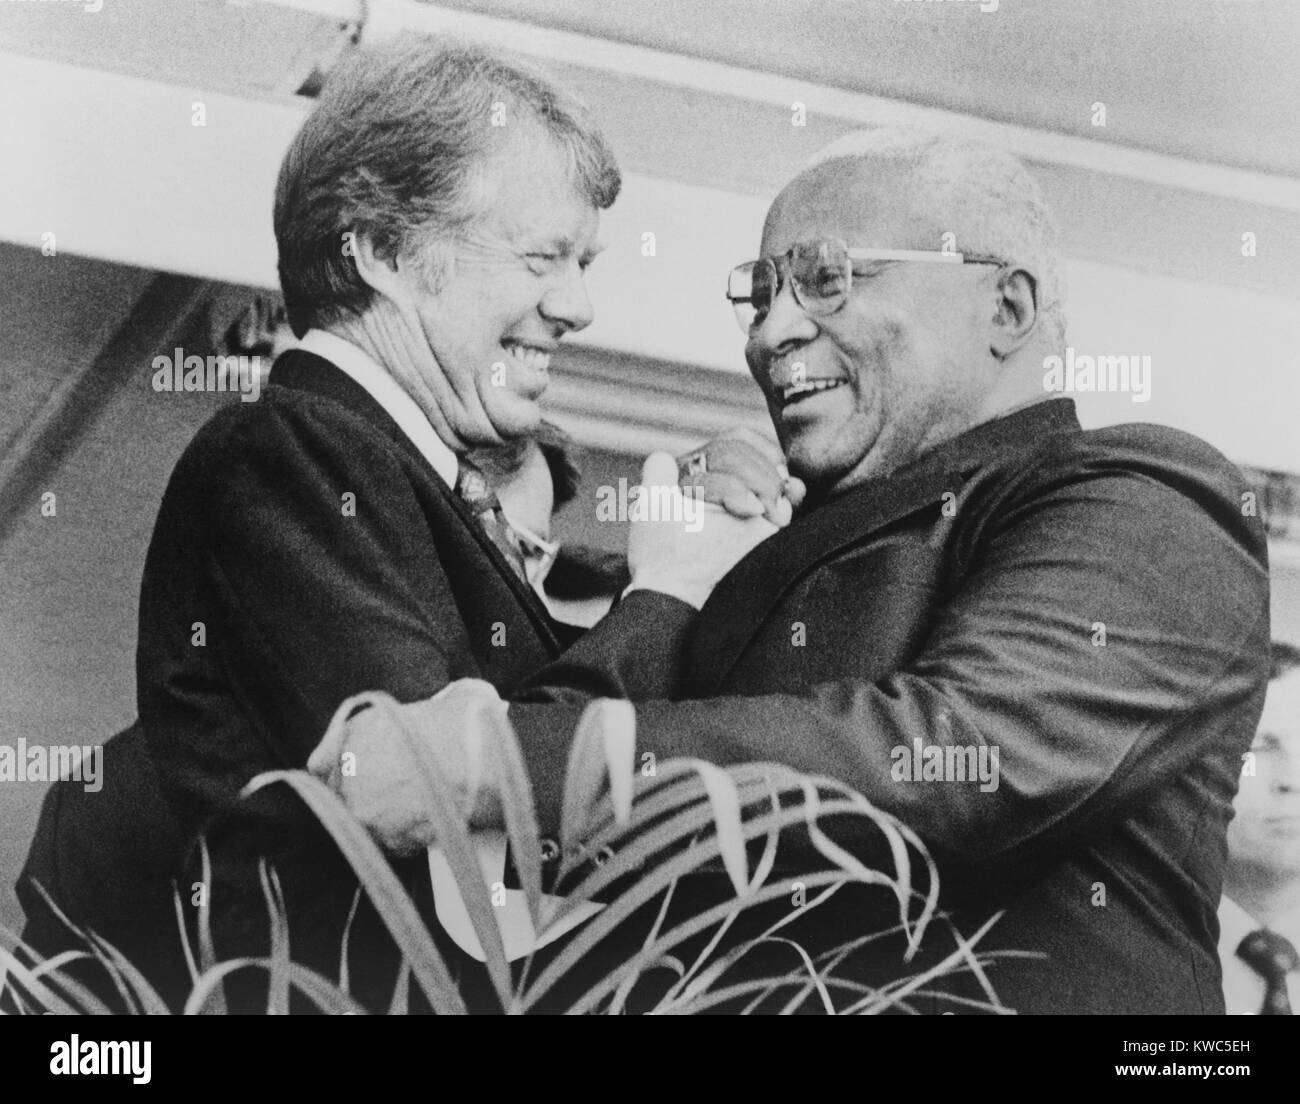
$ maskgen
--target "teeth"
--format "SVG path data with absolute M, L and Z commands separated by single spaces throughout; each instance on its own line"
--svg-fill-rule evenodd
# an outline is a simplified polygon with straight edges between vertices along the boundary
M 535 372 L 544 372 L 549 369 L 550 353 L 544 350 L 516 344 L 503 345 L 517 364 L 528 370 Z
M 845 381 L 841 380 L 819 379 L 786 386 L 782 391 L 782 398 L 784 402 L 789 402 L 795 396 L 828 390 L 842 385 Z

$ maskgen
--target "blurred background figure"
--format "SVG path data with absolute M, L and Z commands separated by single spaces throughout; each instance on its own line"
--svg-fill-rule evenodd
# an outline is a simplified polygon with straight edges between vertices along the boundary
M 258 295 L 231 321 L 223 336 L 225 355 L 259 355 L 268 369 L 279 355 L 298 344 L 289 325 L 282 301 Z
M 1256 739 L 1245 763 L 1228 836 L 1230 856 L 1219 914 L 1221 928 L 1220 947 L 1227 1014 L 1294 1014 L 1300 1001 L 1300 859 L 1300 647 L 1273 642 L 1271 680 Z
M 576 498 L 582 478 L 576 457 L 576 447 L 569 435 L 551 422 L 542 421 L 535 438 L 523 440 L 495 450 L 475 450 L 470 457 L 492 486 L 523 553 L 527 579 L 554 617 L 566 625 L 585 628 L 595 624 L 630 581 L 625 555 L 580 544 L 563 545 L 552 537 L 552 517 Z

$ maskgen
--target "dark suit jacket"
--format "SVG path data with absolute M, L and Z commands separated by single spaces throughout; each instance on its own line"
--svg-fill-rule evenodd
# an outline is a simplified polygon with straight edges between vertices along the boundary
M 137 723 L 104 742 L 102 788 L 92 793 L 76 780 L 57 780 L 47 793 L 16 892 L 27 918 L 22 939 L 46 958 L 66 949 L 85 949 L 36 887 L 41 886 L 69 921 L 105 937 L 132 962 L 141 966 L 175 1001 L 184 996 L 187 973 L 174 912 L 172 883 L 183 848 L 181 833 L 164 799 L 142 731 Z M 112 1005 L 117 1004 L 117 991 L 101 968 L 83 962 L 73 975 Z
M 813 510 L 759 546 L 724 579 L 698 616 L 680 603 L 655 610 L 656 624 L 607 620 L 526 687 L 512 710 L 547 823 L 555 818 L 560 793 L 546 766 L 561 749 L 585 697 L 637 698 L 638 754 L 699 757 L 723 764 L 770 760 L 846 782 L 918 831 L 939 861 L 943 902 L 967 937 L 989 914 L 1007 910 L 982 946 L 1034 952 L 1040 959 L 1005 959 L 987 971 L 1003 1003 L 1025 1012 L 1222 1012 L 1215 915 L 1226 851 L 1225 833 L 1241 763 L 1260 713 L 1267 675 L 1269 630 L 1266 543 L 1259 517 L 1243 516 L 1244 478 L 1208 445 L 1174 430 L 1134 424 L 1083 433 L 1070 401 L 1053 399 L 981 426 Z M 974 783 L 894 780 L 891 750 L 932 743 L 999 748 L 1001 780 L 991 793 Z M 808 915 L 800 935 L 816 948 L 863 932 L 862 914 L 829 906 Z M 878 961 L 863 967 L 867 979 L 906 973 L 896 951 L 881 976 Z
M 302 804 L 282 785 L 240 801 L 240 789 L 260 771 L 302 767 L 338 705 L 351 694 L 382 688 L 403 702 L 426 698 L 457 677 L 485 678 L 506 693 L 556 654 L 576 631 L 553 622 L 532 591 L 516 577 L 469 511 L 370 395 L 329 362 L 293 351 L 278 360 L 259 402 L 230 404 L 201 430 L 178 462 L 160 507 L 142 581 L 137 662 L 139 728 L 108 760 L 139 759 L 150 769 L 109 775 L 101 795 L 81 795 L 62 784 L 51 793 L 25 875 L 51 887 L 63 908 L 115 942 L 134 944 L 143 931 L 178 943 L 169 883 L 176 877 L 191 924 L 204 875 L 194 842 L 205 833 L 213 867 L 208 883 L 217 956 L 266 953 L 269 923 L 256 860 L 264 855 L 275 868 L 285 894 L 293 958 L 337 978 L 344 928 L 357 884 L 344 860 Z M 379 917 L 363 901 L 350 932 L 352 992 L 377 1009 L 388 1007 L 397 965 Z M 189 990 L 175 955 L 157 953 L 142 963 L 173 1001 Z M 394 864 L 418 904 L 432 917 L 426 861 L 421 856 Z M 101 871 L 123 890 L 112 896 L 65 872 L 85 867 Z M 29 929 L 50 948 L 51 917 L 33 904 Z

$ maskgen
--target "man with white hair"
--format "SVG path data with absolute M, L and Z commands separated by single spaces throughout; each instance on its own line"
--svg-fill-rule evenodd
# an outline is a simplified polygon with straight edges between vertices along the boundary
M 885 130 L 851 137 L 832 147 L 779 194 L 765 221 L 759 258 L 734 270 L 728 293 L 747 338 L 746 361 L 765 399 L 791 474 L 807 483 L 808 498 L 791 524 L 759 545 L 724 578 L 698 613 L 685 603 L 658 610 L 655 631 L 608 621 L 516 694 L 509 710 L 535 785 L 543 828 L 556 825 L 561 786 L 551 765 L 564 755 L 583 704 L 593 696 L 636 699 L 637 757 L 695 756 L 722 765 L 769 760 L 847 783 L 918 832 L 939 863 L 942 908 L 964 938 L 1000 916 L 980 945 L 984 967 L 907 998 L 914 1008 L 964 1012 L 992 1002 L 1023 1012 L 1223 1012 L 1214 918 L 1223 876 L 1224 838 L 1242 754 L 1250 744 L 1267 680 L 1269 626 L 1265 536 L 1259 519 L 1241 506 L 1246 480 L 1213 448 L 1179 431 L 1143 424 L 1082 431 L 1072 401 L 1044 392 L 1044 359 L 1064 351 L 1064 316 L 1051 219 L 1036 183 L 1012 157 L 961 140 Z M 846 891 L 781 931 L 816 953 L 882 926 L 869 899 Z M 737 484 L 763 488 L 781 476 L 709 445 L 683 474 L 715 498 Z M 898 946 L 881 939 L 844 964 L 864 986 L 881 985 L 934 959 L 903 961 Z M 635 681 L 657 667 L 677 672 L 671 699 L 644 695 Z M 782 844 L 773 877 L 801 870 L 798 840 Z M 412 836 L 427 839 L 429 823 L 411 809 Z

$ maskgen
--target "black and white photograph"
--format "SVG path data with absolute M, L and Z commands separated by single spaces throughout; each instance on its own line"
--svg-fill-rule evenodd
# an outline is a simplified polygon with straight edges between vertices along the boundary
M 163 1036 L 119 1017 L 200 1015 L 247 1016 L 585 1015 L 889 1016 L 889 1046 L 924 1039 L 915 1017 L 1019 1017 L 981 1039 L 1052 1039 L 1023 1017 L 1083 1016 L 1074 1054 L 1110 1081 L 1250 1079 L 1270 1053 L 1249 1034 L 1300 1006 L 1300 4 L 1268 0 L 0 0 L 0 1011 L 10 1017 L 113 1015 L 98 1035 L 56 1018 L 27 1055 L 33 1076 L 162 1084 Z

